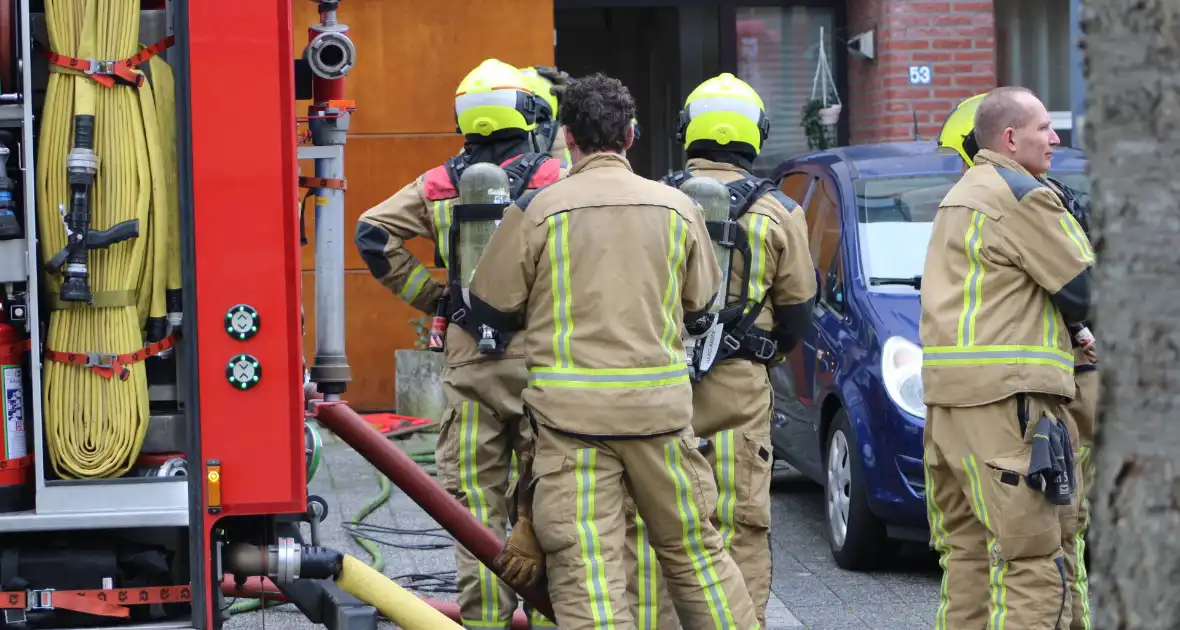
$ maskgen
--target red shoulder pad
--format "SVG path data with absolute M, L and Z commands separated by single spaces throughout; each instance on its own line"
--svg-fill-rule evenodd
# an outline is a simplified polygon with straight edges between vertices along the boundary
M 560 177 L 561 164 L 560 160 L 549 158 L 544 161 L 536 170 L 528 185 L 528 189 L 536 189 L 556 182 Z
M 456 198 L 458 193 L 451 181 L 451 177 L 445 164 L 436 167 L 426 172 L 424 176 L 424 180 L 425 196 L 428 201 L 437 201 Z

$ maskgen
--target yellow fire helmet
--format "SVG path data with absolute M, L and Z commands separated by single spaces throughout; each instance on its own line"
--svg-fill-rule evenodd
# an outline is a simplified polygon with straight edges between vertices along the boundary
M 500 130 L 513 129 L 531 131 L 535 128 L 538 109 L 536 97 L 525 75 L 514 67 L 496 59 L 487 59 L 465 77 L 458 86 L 455 96 L 455 110 L 459 133 L 466 135 L 488 136 Z
M 552 116 L 555 120 L 558 107 L 558 102 L 556 96 L 552 93 L 551 89 L 553 85 L 550 81 L 539 74 L 535 67 L 529 67 L 519 70 L 525 77 L 529 87 L 536 95 L 542 98 L 549 107 Z
M 748 145 L 756 155 L 769 134 L 769 122 L 762 99 L 750 85 L 728 72 L 701 83 L 687 98 L 679 116 L 679 127 L 676 138 L 687 149 L 698 143 L 729 149 L 739 149 L 744 145 Z M 738 146 L 727 146 L 736 142 Z
M 951 112 L 941 128 L 938 139 L 938 151 L 948 153 L 958 153 L 969 167 L 973 163 L 974 156 L 978 151 L 978 145 L 973 134 L 974 128 L 974 117 L 980 103 L 987 93 L 981 93 L 968 98 L 959 103 Z

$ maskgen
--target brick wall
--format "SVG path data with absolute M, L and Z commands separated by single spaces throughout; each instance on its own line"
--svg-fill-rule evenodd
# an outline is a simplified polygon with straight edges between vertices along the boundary
M 845 100 L 850 120 L 851 143 L 863 143 L 913 139 L 915 111 L 921 138 L 930 139 L 936 135 L 945 116 L 959 100 L 996 86 L 994 9 L 992 0 L 938 2 L 910 0 L 848 0 L 848 36 L 876 29 L 876 60 L 867 60 L 851 54 L 848 61 L 849 95 Z M 909 68 L 916 65 L 930 66 L 933 73 L 930 85 L 909 85 Z

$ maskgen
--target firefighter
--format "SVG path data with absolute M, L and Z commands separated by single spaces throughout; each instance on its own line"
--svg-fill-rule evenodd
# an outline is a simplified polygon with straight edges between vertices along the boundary
M 569 74 L 550 66 L 535 66 L 522 69 L 532 88 L 543 100 L 543 109 L 548 111 L 547 117 L 543 110 L 535 134 L 537 151 L 547 152 L 553 157 L 561 160 L 562 166 L 567 168 L 571 165 L 569 152 L 565 144 L 564 134 L 560 130 L 560 105 L 562 96 L 570 81 Z
M 1075 506 L 1076 518 L 1067 510 L 1062 510 L 1062 542 L 1067 578 L 1071 584 L 1072 630 L 1089 630 L 1091 622 L 1088 591 L 1088 577 L 1084 559 L 1086 534 L 1089 522 L 1089 502 L 1087 495 L 1093 481 L 1090 455 L 1095 437 L 1096 415 L 1096 402 L 1098 385 L 1096 344 L 1091 340 L 1088 344 L 1075 339 L 1074 359 L 1075 399 L 1066 407 L 1066 416 L 1072 431 L 1076 432 L 1077 459 L 1080 470 L 1080 479 Z M 986 93 L 981 93 L 965 100 L 958 105 L 944 123 L 938 142 L 941 151 L 953 152 L 962 157 L 964 171 L 970 167 L 979 148 L 973 132 L 975 112 Z M 1060 182 L 1046 176 L 1041 179 L 1053 189 L 1069 212 L 1076 219 L 1084 234 L 1086 247 L 1090 249 L 1089 236 L 1088 207 L 1080 201 L 1079 195 Z M 955 562 L 953 555 L 949 560 Z
M 745 236 L 741 255 L 732 256 L 729 296 L 719 333 L 726 339 L 715 358 L 697 357 L 695 368 L 693 431 L 707 442 L 706 451 L 719 492 L 713 522 L 722 536 L 724 547 L 738 564 L 762 625 L 771 584 L 770 527 L 770 486 L 773 460 L 770 433 L 772 393 L 767 366 L 791 350 L 810 324 L 816 286 L 803 210 L 770 181 L 752 175 L 753 164 L 770 129 L 761 97 L 747 83 L 727 72 L 702 83 L 688 96 L 681 114 L 677 139 L 684 144 L 688 158 L 685 170 L 667 175 L 663 182 L 679 188 L 692 177 L 709 177 L 726 184 L 730 195 L 730 216 L 736 218 Z M 676 628 L 674 618 L 665 624 L 666 606 L 661 606 L 659 628 Z
M 920 335 L 924 349 L 923 380 L 927 417 L 924 430 L 925 485 L 932 543 L 940 553 L 945 572 L 936 628 L 1008 627 L 1037 630 L 1067 627 L 1072 616 L 1062 543 L 1064 524 L 1076 498 L 1076 474 L 1065 407 L 1075 397 L 1074 358 L 1067 326 L 1084 321 L 1089 313 L 1092 253 L 1075 220 L 1041 177 L 1048 171 L 1057 138 L 1044 105 L 1025 88 L 1002 87 L 979 99 L 973 131 L 979 150 L 972 165 L 944 199 L 935 218 L 923 275 Z
M 456 89 L 455 112 L 464 141 L 462 153 L 422 175 L 360 217 L 354 240 L 372 275 L 414 308 L 433 316 L 440 304 L 451 321 L 446 334 L 443 385 L 448 406 L 442 419 L 436 455 L 439 480 L 448 491 L 503 540 L 511 507 L 507 496 L 512 456 L 530 451 L 531 434 L 522 418 L 521 392 L 527 379 L 520 342 L 497 343 L 485 353 L 476 341 L 482 322 L 466 313 L 459 293 L 434 279 L 424 264 L 413 255 L 405 242 L 417 236 L 435 241 L 435 266 L 451 268 L 452 249 L 459 246 L 451 225 L 462 171 L 472 164 L 499 164 L 510 177 L 513 197 L 556 181 L 564 172 L 557 160 L 532 151 L 530 135 L 536 127 L 537 98 L 519 69 L 490 58 L 469 73 Z M 474 629 L 507 628 L 517 605 L 517 596 L 462 546 L 455 547 L 462 624 Z M 455 279 L 448 272 L 448 285 Z
M 472 311 L 502 330 L 523 329 L 530 382 L 523 399 L 536 434 L 532 484 L 536 539 L 544 554 L 550 596 L 562 630 L 637 627 L 624 593 L 626 580 L 623 496 L 629 491 L 645 524 L 681 622 L 686 629 L 758 628 L 755 612 L 735 564 L 723 551 L 721 537 L 708 520 L 716 501 L 716 487 L 691 427 L 692 397 L 680 328 L 698 336 L 711 326 L 710 307 L 721 279 L 699 208 L 682 193 L 635 175 L 622 153 L 633 143 L 634 100 L 618 80 L 595 74 L 568 86 L 561 106 L 566 138 L 574 163 L 569 176 L 510 205 L 483 256 L 471 284 Z

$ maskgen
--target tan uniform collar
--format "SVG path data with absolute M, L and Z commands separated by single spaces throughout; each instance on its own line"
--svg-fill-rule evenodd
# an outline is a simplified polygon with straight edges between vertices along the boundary
M 717 170 L 743 173 L 747 172 L 744 168 L 738 165 L 706 159 L 706 158 L 690 158 L 685 165 L 686 170 Z
M 569 170 L 568 175 L 573 175 L 581 171 L 604 167 L 625 168 L 629 171 L 633 171 L 627 159 L 620 154 L 607 152 L 592 153 L 579 161 Z
M 984 165 L 988 164 L 1009 169 L 1028 176 L 1033 177 L 1024 167 L 1012 159 L 987 149 L 982 149 L 976 154 L 974 162 L 977 165 Z

